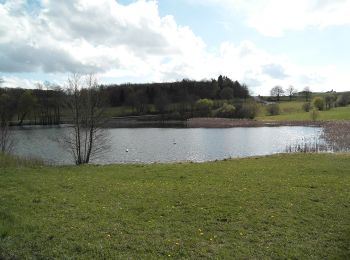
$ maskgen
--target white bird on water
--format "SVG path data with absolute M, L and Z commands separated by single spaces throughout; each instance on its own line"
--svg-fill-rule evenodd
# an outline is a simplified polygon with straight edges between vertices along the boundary
M 129 149 L 128 149 L 125 150 L 127 154 L 129 151 Z

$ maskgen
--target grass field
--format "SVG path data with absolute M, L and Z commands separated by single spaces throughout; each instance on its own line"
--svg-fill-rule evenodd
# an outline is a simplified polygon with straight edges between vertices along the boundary
M 108 107 L 105 112 L 106 116 L 111 117 L 115 117 L 128 115 L 132 114 L 133 111 L 131 107 L 121 106 L 119 107 Z
M 117 107 L 107 107 L 105 110 L 105 115 L 109 117 L 113 117 L 126 116 L 137 114 L 135 109 L 134 111 L 132 108 L 133 107 L 125 106 L 119 106 Z M 155 111 L 154 105 L 148 105 L 148 109 L 149 109 L 148 113 L 154 113 Z
M 290 102 L 286 101 L 287 102 L 280 102 L 279 104 L 281 112 L 280 115 L 270 116 L 266 115 L 266 110 L 264 106 L 260 106 L 260 112 L 257 118 L 259 120 L 275 120 L 282 121 L 287 120 L 285 121 L 296 120 L 311 120 L 310 112 L 305 112 L 301 109 L 304 102 L 294 101 Z M 323 111 L 319 111 L 319 115 L 318 120 L 350 120 L 350 106 L 345 107 L 338 107 Z
M 266 112 L 266 107 L 262 105 L 259 106 L 259 111 L 258 115 L 256 119 L 261 120 L 276 120 L 280 121 L 301 120 L 312 120 L 311 117 L 310 112 L 303 112 L 302 106 L 306 101 L 279 101 L 280 111 L 280 115 L 272 116 L 268 116 Z M 342 120 L 346 119 L 350 120 L 350 106 L 345 107 L 337 107 L 329 110 L 321 111 L 320 110 L 318 120 Z M 106 114 L 109 116 L 117 116 L 130 115 L 134 111 L 129 107 L 111 107 L 106 109 Z M 151 107 L 151 112 L 155 112 L 154 107 Z
M 42 166 L 39 161 L 32 163 L 0 156 L 0 259 L 35 259 L 70 258 L 78 259 L 117 258 L 123 259 L 160 258 L 278 259 L 350 259 L 350 154 L 289 154 L 197 164 L 186 163 L 180 164 L 126 165 L 66 167 Z

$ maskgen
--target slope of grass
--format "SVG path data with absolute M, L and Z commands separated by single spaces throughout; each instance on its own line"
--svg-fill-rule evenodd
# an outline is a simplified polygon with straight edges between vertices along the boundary
M 233 259 L 350 259 L 350 154 L 292 154 L 196 164 L 115 165 L 105 166 L 63 167 L 9 165 L 0 168 L 0 259 L 31 259 L 72 258 L 76 259 L 147 258 L 193 258 L 207 257 Z
M 0 152 L 0 171 L 1 169 L 1 168 L 16 167 L 37 167 L 42 166 L 45 164 L 43 162 L 37 159 L 23 158 L 18 157 L 5 154 Z
M 270 116 L 266 115 L 266 110 L 264 106 L 260 106 L 260 113 L 257 119 L 260 120 L 277 120 L 281 121 L 287 120 L 285 121 L 296 120 L 311 120 L 310 112 L 305 112 L 301 109 L 304 102 L 293 101 L 291 102 L 279 102 L 280 110 L 281 110 L 280 115 Z M 345 107 L 338 107 L 323 111 L 319 111 L 319 116 L 318 120 L 350 120 L 350 106 Z

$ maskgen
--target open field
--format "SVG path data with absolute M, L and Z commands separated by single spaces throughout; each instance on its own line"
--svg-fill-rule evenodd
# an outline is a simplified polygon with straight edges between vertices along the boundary
M 31 163 L 0 156 L 0 259 L 49 258 L 77 258 L 81 259 L 112 258 L 198 258 L 202 257 L 249 259 L 350 259 L 350 154 L 289 154 L 197 164 L 185 163 L 179 164 L 123 165 L 68 167 L 43 166 L 39 162 Z
M 299 121 L 312 120 L 311 117 L 310 112 L 306 112 L 302 110 L 302 106 L 306 101 L 282 101 L 278 103 L 280 107 L 280 115 L 272 116 L 268 116 L 266 112 L 266 107 L 262 105 L 259 105 L 259 112 L 256 118 L 258 120 L 287 121 L 293 121 L 297 120 Z M 319 111 L 319 116 L 317 120 L 350 120 L 350 106 L 345 107 L 338 107 L 323 111 Z M 114 116 L 120 116 L 132 114 L 132 110 L 131 107 L 111 107 L 106 110 L 106 114 L 111 117 Z M 153 106 L 151 111 L 155 111 Z
M 280 121 L 303 120 L 311 120 L 310 112 L 304 112 L 302 109 L 303 102 L 294 101 L 290 102 L 280 102 L 279 104 L 281 112 L 280 115 L 272 116 L 267 115 L 264 107 L 260 105 L 260 111 L 259 116 L 255 119 L 262 120 L 275 120 Z M 350 120 L 350 106 L 345 107 L 338 107 L 323 111 L 319 111 L 319 115 L 318 120 Z

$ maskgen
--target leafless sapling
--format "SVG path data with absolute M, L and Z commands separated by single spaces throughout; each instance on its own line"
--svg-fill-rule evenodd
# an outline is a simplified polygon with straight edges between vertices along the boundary
M 62 141 L 69 150 L 73 157 L 76 164 L 77 165 L 89 163 L 91 159 L 95 159 L 103 154 L 108 148 L 108 136 L 106 131 L 103 127 L 104 120 L 103 111 L 104 113 L 102 94 L 99 88 L 96 78 L 92 75 L 81 76 L 79 75 L 73 75 L 68 80 L 67 107 L 69 110 L 72 123 L 70 129 L 69 127 Z

